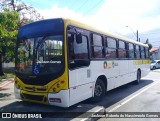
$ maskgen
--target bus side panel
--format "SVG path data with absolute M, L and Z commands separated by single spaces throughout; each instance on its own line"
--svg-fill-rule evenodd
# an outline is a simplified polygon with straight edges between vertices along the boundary
M 129 79 L 130 81 L 129 82 L 135 81 L 137 78 L 137 68 L 134 60 L 129 60 L 128 63 L 128 67 Z
M 128 75 L 129 77 L 128 72 L 128 60 L 118 60 L 119 71 L 119 75 L 117 80 L 115 84 L 115 87 L 118 87 L 125 84 L 129 82 L 129 80 Z
M 86 84 L 78 86 L 71 88 L 70 89 L 70 105 L 72 105 L 84 100 L 89 98 L 92 97 L 92 93 L 93 83 L 90 83 Z
M 69 107 L 70 106 L 69 101 L 69 90 L 62 90 L 58 93 L 48 93 L 48 103 L 51 105 L 63 107 Z M 57 100 L 59 101 L 56 101 Z
M 93 91 L 93 83 L 91 81 L 91 71 L 90 67 L 80 67 L 82 68 L 78 68 L 73 70 L 69 70 L 69 81 L 70 97 L 70 105 L 72 105 L 79 102 L 91 97 L 92 97 Z
M 144 60 L 134 60 L 134 62 L 136 66 L 135 65 L 136 71 L 136 77 L 137 75 L 137 70 L 140 69 L 141 73 L 141 77 L 143 77 L 147 75 L 150 71 L 150 60 L 146 60 L 148 59 Z M 137 77 L 136 78 L 137 80 Z
M 91 73 L 92 77 L 91 77 L 92 79 L 91 80 L 95 82 L 93 83 L 96 83 L 97 78 L 102 75 L 106 75 L 105 76 L 107 80 L 107 91 L 112 89 L 115 88 L 115 84 L 118 78 L 117 78 L 119 74 L 119 70 L 118 61 L 116 60 L 93 60 L 95 61 L 91 61 L 91 67 L 92 69 Z
M 141 77 L 143 77 L 147 75 L 150 71 L 150 60 L 143 60 L 143 67 L 141 73 Z
M 137 67 L 136 69 L 135 64 L 133 60 L 118 60 L 119 72 L 119 74 L 116 81 L 114 89 L 115 88 L 125 84 L 129 83 L 135 80 L 136 80 L 137 74 Z

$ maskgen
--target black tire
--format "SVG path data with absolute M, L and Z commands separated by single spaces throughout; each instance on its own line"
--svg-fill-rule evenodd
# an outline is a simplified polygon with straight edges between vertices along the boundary
M 141 73 L 138 69 L 137 74 L 137 81 L 136 79 L 135 83 L 137 86 L 140 82 L 141 78 Z
M 157 69 L 156 68 L 156 66 L 153 66 L 153 70 Z
M 93 101 L 91 102 L 98 102 L 102 100 L 105 95 L 106 89 L 105 91 L 105 86 L 102 80 L 100 79 L 99 78 L 96 82 L 94 92 L 94 98 L 93 96 L 91 100 Z

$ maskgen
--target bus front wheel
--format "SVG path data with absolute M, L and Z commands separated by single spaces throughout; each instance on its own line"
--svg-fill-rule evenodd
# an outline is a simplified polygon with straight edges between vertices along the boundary
M 92 101 L 95 102 L 101 101 L 105 95 L 105 87 L 104 82 L 100 79 L 99 78 L 96 82 L 94 90 L 94 97 L 92 97 Z

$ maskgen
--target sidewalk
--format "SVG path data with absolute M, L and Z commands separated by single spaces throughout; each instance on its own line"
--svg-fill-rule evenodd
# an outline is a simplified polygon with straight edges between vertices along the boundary
M 2 79 L 2 82 L 0 84 L 0 89 L 1 89 L 11 83 L 14 82 L 14 78 L 9 78 L 7 79 Z
M 160 69 L 156 69 L 151 71 L 155 72 L 159 72 L 160 74 Z

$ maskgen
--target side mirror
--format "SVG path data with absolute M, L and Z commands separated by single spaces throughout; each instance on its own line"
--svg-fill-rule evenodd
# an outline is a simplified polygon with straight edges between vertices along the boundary
M 79 44 L 83 43 L 82 42 L 82 36 L 79 32 L 76 36 L 76 42 Z

